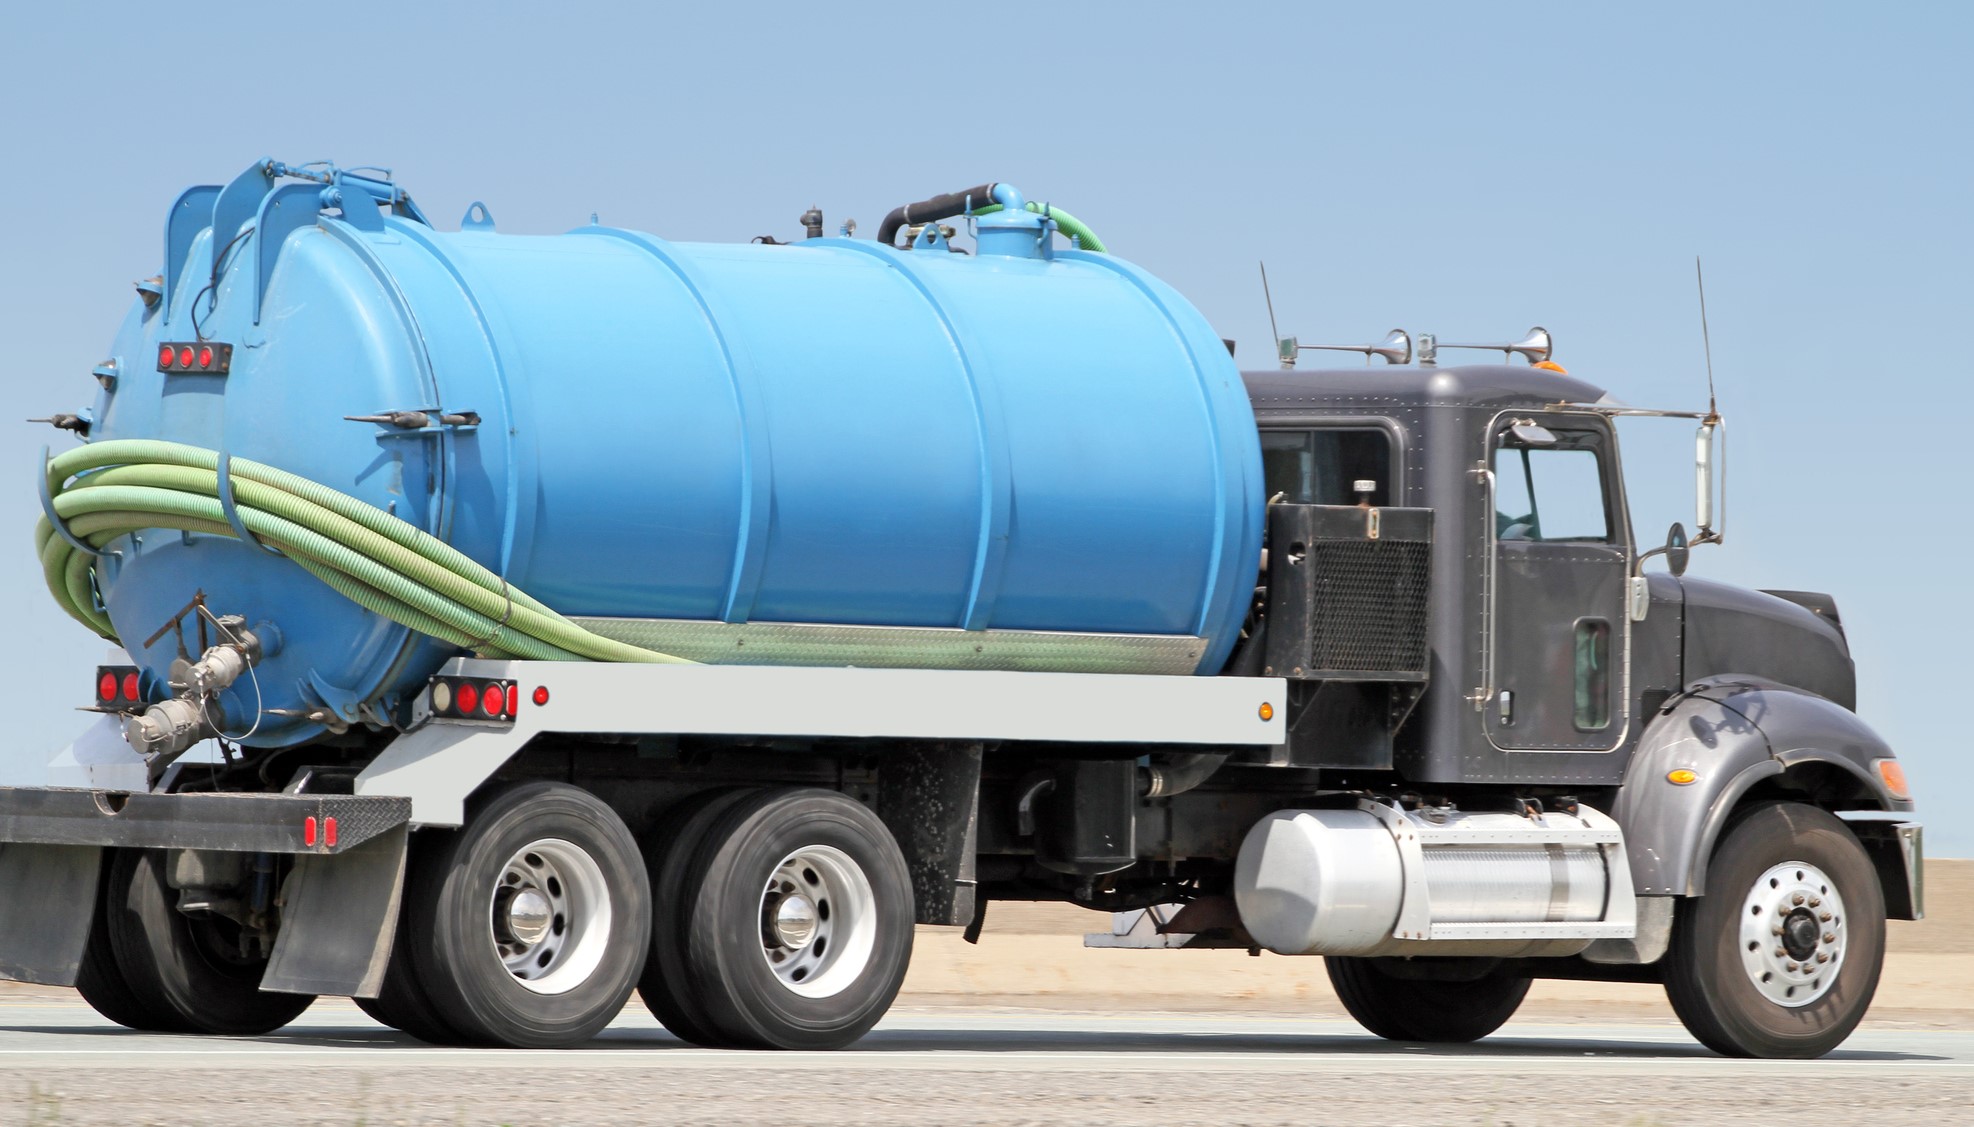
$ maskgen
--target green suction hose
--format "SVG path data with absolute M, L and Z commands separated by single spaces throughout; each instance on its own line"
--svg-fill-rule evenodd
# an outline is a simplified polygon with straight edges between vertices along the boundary
M 1087 225 L 1060 208 L 1051 205 L 1047 206 L 1036 202 L 1027 202 L 1026 211 L 1044 215 L 1055 222 L 1062 233 L 1076 238 L 1081 249 L 1098 253 L 1107 253 L 1107 247 Z M 976 209 L 970 213 L 975 216 L 983 216 L 1005 210 L 1001 204 L 996 203 Z
M 362 501 L 296 475 L 236 457 L 229 467 L 236 516 L 250 534 L 365 608 L 421 633 L 489 657 L 655 663 L 690 663 L 685 659 L 604 637 L 571 622 L 435 537 Z M 111 440 L 81 446 L 50 459 L 47 469 L 48 496 L 69 534 L 94 550 L 144 528 L 236 536 L 220 499 L 217 452 L 156 440 Z M 36 545 L 48 587 L 64 611 L 104 637 L 116 641 L 114 628 L 95 602 L 94 557 L 72 545 L 44 516 L 37 524 Z

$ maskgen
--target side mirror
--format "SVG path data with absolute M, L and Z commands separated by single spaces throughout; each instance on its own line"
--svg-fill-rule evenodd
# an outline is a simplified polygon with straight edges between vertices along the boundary
M 1663 552 L 1666 556 L 1668 569 L 1674 577 L 1683 576 L 1690 562 L 1690 551 L 1686 531 L 1681 523 L 1675 521 L 1670 527 Z
M 1714 534 L 1714 499 L 1716 495 L 1714 479 L 1714 444 L 1715 424 L 1710 421 L 1702 424 L 1696 433 L 1696 523 L 1703 543 Z

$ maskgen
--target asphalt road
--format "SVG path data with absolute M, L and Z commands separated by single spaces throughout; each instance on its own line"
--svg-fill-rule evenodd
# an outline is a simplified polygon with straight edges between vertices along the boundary
M 263 1038 L 223 1039 L 136 1034 L 107 1024 L 71 996 L 0 1001 L 0 1127 L 10 1124 L 515 1124 L 876 1124 L 1323 1123 L 1665 1125 L 1781 1122 L 1974 1124 L 1974 1031 L 1868 1028 L 1831 1057 L 1810 1063 L 1722 1060 L 1667 1026 L 1516 1023 L 1476 1046 L 1426 1048 L 1378 1042 L 1341 1020 L 1191 1014 L 1109 1016 L 953 1008 L 900 1010 L 854 1050 L 831 1053 L 733 1053 L 685 1047 L 640 1013 L 629 1012 L 591 1046 L 553 1053 L 426 1047 L 376 1025 L 345 1002 L 321 1003 L 288 1029 Z

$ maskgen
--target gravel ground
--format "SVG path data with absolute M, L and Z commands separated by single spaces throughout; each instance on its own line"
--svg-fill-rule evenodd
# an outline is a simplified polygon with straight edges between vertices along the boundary
M 0 1078 L 0 1096 L 13 1110 L 0 1123 L 81 1125 L 210 1124 L 214 1127 L 456 1125 L 706 1125 L 979 1125 L 1220 1124 L 1285 1125 L 1399 1123 L 1409 1127 L 1444 1125 L 1645 1127 L 1789 1122 L 1941 1125 L 1974 1122 L 1974 1089 L 1965 1076 L 1834 1077 L 1806 1085 L 1798 1075 L 1685 1078 L 1599 1076 L 1594 1084 L 1570 1083 L 1553 1072 L 1352 1077 L 1344 1074 L 1195 1072 L 1182 1069 L 1023 1074 L 969 1069 L 958 1059 L 945 1071 L 861 1069 L 845 1075 L 803 1070 L 661 1070 L 444 1067 L 429 1069 L 275 1071 L 197 1068 L 197 1102 L 177 1096 L 194 1077 L 175 1069 L 118 1069 L 112 1084 L 90 1069 L 54 1069 Z

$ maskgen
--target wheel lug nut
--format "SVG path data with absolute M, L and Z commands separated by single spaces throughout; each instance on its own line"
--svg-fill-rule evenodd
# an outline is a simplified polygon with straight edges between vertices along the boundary
M 1816 956 L 1816 960 L 1819 964 L 1828 962 L 1830 957 L 1827 953 L 1819 952 Z
M 1790 972 L 1793 973 L 1799 970 L 1799 965 L 1793 962 L 1786 963 L 1785 969 Z
M 1787 953 L 1785 948 L 1781 947 L 1777 947 L 1774 951 L 1775 958 L 1785 958 Z
M 1819 913 L 1819 920 L 1826 923 L 1830 922 L 1832 918 L 1832 914 L 1827 910 Z
M 1808 901 L 1808 906 L 1811 908 L 1816 908 L 1821 906 L 1821 899 L 1817 897 L 1811 897 Z
M 1801 893 L 1795 893 L 1791 900 L 1792 905 L 1800 906 L 1804 904 L 1806 900 L 1806 896 Z
M 1772 928 L 1772 934 L 1779 937 L 1785 934 L 1785 928 L 1778 924 Z
M 1834 933 L 1825 933 L 1822 938 L 1824 943 L 1834 943 L 1836 938 Z

